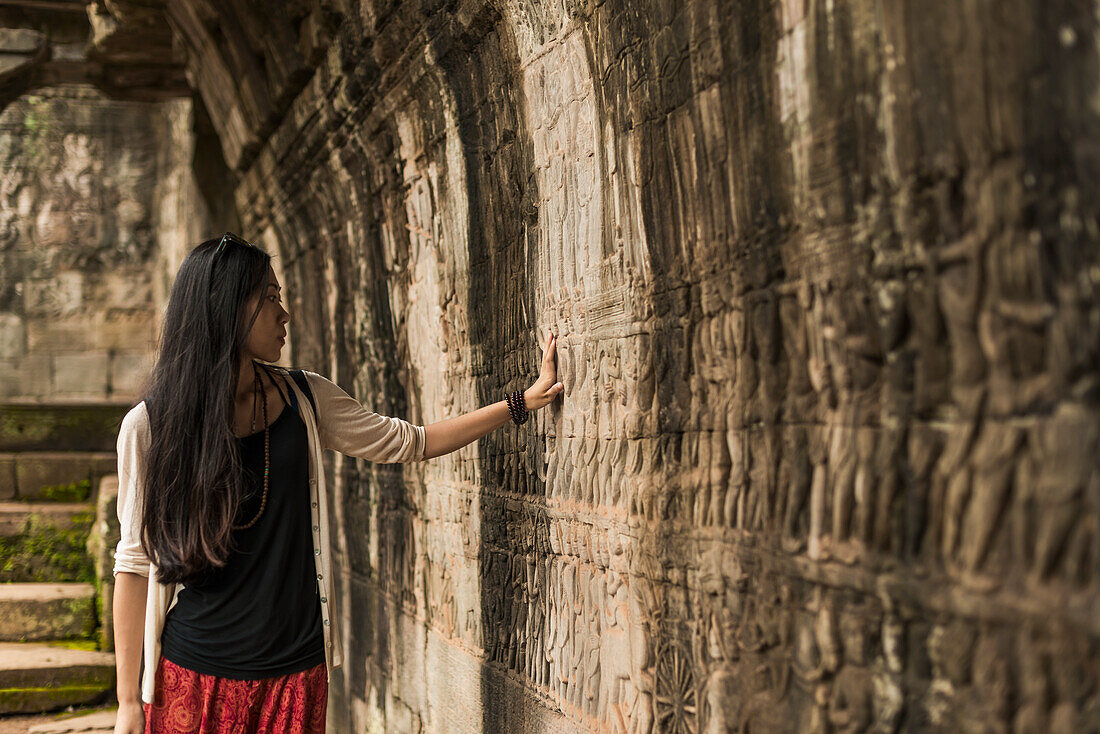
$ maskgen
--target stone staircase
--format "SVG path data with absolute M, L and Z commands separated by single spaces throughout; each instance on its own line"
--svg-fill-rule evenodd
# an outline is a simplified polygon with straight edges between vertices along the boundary
M 116 479 L 115 436 L 126 407 L 117 405 L 0 404 L 0 716 L 35 713 L 115 703 L 115 667 L 109 619 L 113 559 L 111 553 L 117 540 L 117 520 L 114 516 Z

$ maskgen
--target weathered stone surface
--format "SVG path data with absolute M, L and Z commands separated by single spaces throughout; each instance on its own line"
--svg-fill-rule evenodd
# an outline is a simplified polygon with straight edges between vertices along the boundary
M 6 360 L 4 365 L 8 370 L 6 374 L 10 375 L 13 379 L 4 383 L 4 399 L 9 400 L 36 399 L 40 396 L 49 396 L 52 390 L 53 382 L 53 367 L 54 359 L 51 354 L 41 354 L 29 353 L 17 360 Z
M 110 732 L 114 730 L 116 721 L 117 709 L 99 711 L 81 716 L 73 717 L 31 726 L 25 734 L 86 734 L 90 732 Z
M 0 198 L 0 308 L 0 359 L 15 360 L 12 383 L 4 385 L 5 397 L 47 400 L 77 398 L 130 399 L 136 380 L 132 373 L 112 381 L 109 366 L 112 351 L 153 353 L 155 346 L 155 307 L 153 285 L 156 254 L 154 224 L 163 193 L 157 188 L 160 110 L 150 105 L 109 101 L 89 89 L 65 87 L 22 98 L 0 114 L 0 159 L 3 171 Z
M 68 527 L 73 521 L 74 517 L 78 518 L 85 517 L 94 510 L 94 505 L 87 502 L 27 502 L 22 500 L 13 502 L 0 502 L 0 537 L 5 538 L 19 533 L 30 515 L 37 515 L 42 521 L 58 527 Z
M 54 355 L 54 376 L 53 395 L 58 399 L 87 398 L 93 399 L 104 397 L 108 391 L 108 376 L 109 354 L 105 351 L 62 352 Z
M 72 452 L 23 452 L 15 455 L 17 496 L 24 501 L 48 501 L 57 498 L 59 491 L 76 482 L 82 482 L 85 486 L 96 487 L 103 476 L 117 471 L 117 459 L 113 453 Z M 92 494 L 90 489 L 87 494 L 90 498 Z
M 115 562 L 114 553 L 121 536 L 117 505 L 118 493 L 118 474 L 107 474 L 100 481 L 96 498 L 95 521 L 87 543 L 87 551 L 94 561 L 95 574 L 99 590 L 99 649 L 106 651 L 114 651 L 113 607 L 114 581 L 113 567 Z
M 25 326 L 22 319 L 15 314 L 0 314 L 0 359 L 14 360 L 23 356 L 27 351 Z
M 72 503 L 55 500 L 47 503 L 0 502 L 0 586 L 10 583 L 50 583 L 67 582 L 90 583 L 94 578 L 94 565 L 87 552 L 88 539 L 95 521 L 94 502 Z
M 130 409 L 128 404 L 101 403 L 69 404 L 9 402 L 0 404 L 0 452 L 115 452 L 118 429 L 125 414 Z
M 8 642 L 23 642 L 60 639 L 87 636 L 96 626 L 95 589 L 93 584 L 62 584 L 40 583 L 36 584 L 0 584 L 0 640 Z
M 43 34 L 29 29 L 1 28 L 0 33 L 0 53 L 7 55 L 31 54 L 41 46 L 44 41 Z
M 15 498 L 17 493 L 16 476 L 15 470 L 16 462 L 14 456 L 9 456 L 0 455 L 0 500 L 6 500 Z
M 111 354 L 109 368 L 109 392 L 116 393 L 138 395 L 142 394 L 142 388 L 152 369 L 154 360 L 152 354 L 148 352 L 125 352 Z
M 1097 265 L 1095 111 L 1069 102 L 1097 85 L 1095 18 L 1071 4 L 989 5 L 791 1 L 492 6 L 474 2 L 389 15 L 365 3 L 256 158 L 237 191 L 246 229 L 282 254 L 298 363 L 325 370 L 374 409 L 426 423 L 474 409 L 535 378 L 540 338 L 555 331 L 565 399 L 520 430 L 510 425 L 452 456 L 401 468 L 336 459 L 333 486 L 343 587 L 370 584 L 345 602 L 349 661 L 336 683 L 349 706 L 338 730 L 357 731 L 372 719 L 429 731 L 532 730 L 547 707 L 583 729 L 611 731 L 856 730 L 1096 727 L 1097 549 L 1092 442 L 1097 429 L 1094 269 Z M 460 703 L 426 704 L 427 672 L 458 667 L 416 642 L 422 625 L 485 662 Z
M 60 84 L 91 84 L 116 99 L 145 100 L 163 100 L 187 94 L 188 90 L 181 61 L 163 12 L 163 3 L 156 0 L 131 4 L 125 0 L 89 4 L 87 8 L 76 2 L 45 0 L 11 0 L 5 3 L 0 21 L 0 53 L 0 110 L 22 95 Z
M 38 643 L 0 643 L 0 714 L 47 711 L 71 705 L 89 704 L 101 701 L 113 690 L 115 676 L 114 656 L 108 653 L 69 649 Z
M 78 351 L 83 352 L 124 350 L 151 354 L 155 346 L 155 313 L 151 306 L 145 308 L 97 310 L 90 313 L 86 312 L 65 317 L 56 316 L 45 320 L 37 320 L 32 323 L 27 335 L 28 347 L 33 350 L 50 353 L 58 367 L 65 361 L 65 355 Z
M 166 10 L 229 167 L 241 175 L 235 194 L 245 235 L 280 254 L 297 364 L 327 373 L 373 409 L 426 424 L 494 402 L 535 377 L 541 337 L 555 331 L 565 398 L 521 429 L 510 425 L 451 455 L 409 467 L 329 458 L 347 663 L 331 679 L 330 721 L 335 731 L 1087 731 L 1100 728 L 1098 466 L 1098 172 L 1097 18 L 1079 3 L 820 0 L 552 3 L 297 3 L 282 17 L 259 17 L 250 7 L 175 0 Z

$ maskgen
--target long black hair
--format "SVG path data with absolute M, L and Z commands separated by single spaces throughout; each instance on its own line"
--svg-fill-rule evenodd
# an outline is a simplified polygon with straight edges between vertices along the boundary
M 144 550 L 158 567 L 157 580 L 162 583 L 193 581 L 214 568 L 222 568 L 234 547 L 231 530 L 236 512 L 246 493 L 239 450 L 232 429 L 236 385 L 240 374 L 241 350 L 263 301 L 243 324 L 242 314 L 249 299 L 264 286 L 271 255 L 256 247 L 217 238 L 202 242 L 183 261 L 176 276 L 165 312 L 156 362 L 147 384 L 145 400 L 150 422 L 151 439 L 144 465 L 144 500 L 141 543 Z

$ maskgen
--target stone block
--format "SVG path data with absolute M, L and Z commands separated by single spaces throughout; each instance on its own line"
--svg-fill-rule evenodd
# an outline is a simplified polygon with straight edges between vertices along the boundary
M 22 359 L 18 373 L 19 380 L 16 395 L 20 397 L 33 398 L 48 398 L 53 390 L 53 358 L 48 354 L 39 354 L 29 353 Z
M 0 500 L 13 499 L 16 495 L 16 488 L 15 457 L 11 455 L 4 455 L 0 457 Z
M 92 307 L 98 310 L 125 309 L 130 310 L 139 304 L 153 304 L 151 271 L 144 267 L 123 267 L 115 271 L 98 274 L 94 279 L 86 283 L 86 302 Z
M 37 317 L 27 320 L 27 340 L 28 350 L 33 353 L 72 352 L 97 349 L 97 326 L 92 314 L 80 313 L 66 316 Z
M 113 612 L 114 578 L 112 573 L 107 579 L 103 579 L 100 584 L 100 624 L 98 631 L 99 648 L 103 651 L 114 652 L 113 621 Z
M 0 28 L 0 50 L 7 54 L 29 54 L 35 51 L 45 40 L 41 32 L 29 29 Z
M 153 351 L 155 347 L 155 311 L 151 308 L 112 308 L 98 314 L 96 322 L 96 348 L 109 350 L 128 351 Z
M 83 305 L 84 277 L 79 271 L 59 272 L 52 277 L 28 279 L 24 281 L 24 310 L 28 317 L 35 316 L 55 317 L 73 315 L 79 312 Z
M 22 379 L 22 359 L 6 359 L 0 358 L 0 380 L 0 400 L 8 399 L 16 397 L 22 397 L 21 389 Z
M 53 488 L 65 486 L 81 480 L 90 480 L 94 488 L 99 478 L 116 470 L 114 454 L 104 454 L 63 452 L 29 452 L 17 454 L 15 467 L 17 496 L 20 500 L 41 500 L 70 499 L 57 497 Z
M 58 397 L 105 397 L 107 393 L 109 354 L 105 351 L 96 351 L 92 352 L 54 354 L 54 387 L 53 394 Z
M 27 340 L 24 320 L 16 314 L 8 313 L 0 313 L 0 359 L 15 359 L 23 356 L 27 350 Z
M 151 308 L 114 308 L 62 317 L 38 318 L 28 320 L 26 341 L 30 352 L 69 352 L 94 350 L 151 351 L 155 348 L 155 311 Z
M 102 477 L 98 483 L 96 503 L 96 520 L 88 541 L 88 551 L 96 561 L 97 577 L 103 580 L 112 579 L 114 563 L 113 553 L 120 539 L 120 525 L 117 515 L 118 474 L 107 474 Z
M 88 582 L 94 572 L 93 561 L 87 550 L 88 539 L 95 521 L 94 503 L 45 502 L 37 503 L 16 501 L 0 503 L 0 536 L 5 542 L 5 562 L 0 568 L 0 589 L 8 584 L 35 583 Z
M 104 701 L 115 685 L 115 670 L 114 657 L 109 653 L 64 648 L 37 643 L 0 643 L 0 714 L 43 712 L 71 705 L 86 705 Z
M 139 353 L 131 352 L 111 354 L 109 383 L 112 396 L 124 396 L 136 398 L 150 374 L 153 367 L 154 355 L 148 352 Z
M 88 583 L 22 583 L 0 585 L 0 641 L 21 642 L 52 640 L 88 636 L 96 629 L 95 599 L 95 586 Z
M 117 714 L 117 705 L 100 710 L 97 710 L 87 714 L 38 724 L 29 728 L 25 734 L 90 734 L 94 732 L 110 732 L 114 730 Z M 92 17 L 104 17 L 94 13 Z
M 100 483 L 105 476 L 113 474 L 117 471 L 117 455 L 112 452 L 107 452 L 103 453 L 95 453 L 90 455 L 91 467 L 91 473 L 93 478 L 92 491 L 92 498 L 96 497 L 98 492 Z
M 0 452 L 51 451 L 114 452 L 121 420 L 129 408 L 127 404 L 110 403 L 92 404 L 15 403 L 0 404 Z
M 29 525 L 51 526 L 57 528 L 70 528 L 87 522 L 95 506 L 91 501 L 76 502 L 62 501 L 32 502 L 19 501 L 0 502 L 0 538 L 11 538 L 24 532 Z
M 98 484 L 96 503 L 96 518 L 88 539 L 88 551 L 93 559 L 100 590 L 100 646 L 102 650 L 113 651 L 113 624 L 114 552 L 121 537 L 120 526 L 117 514 L 118 474 L 106 474 Z

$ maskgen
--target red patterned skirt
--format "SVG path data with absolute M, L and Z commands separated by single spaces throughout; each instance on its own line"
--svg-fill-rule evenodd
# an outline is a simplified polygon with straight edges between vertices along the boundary
M 325 662 L 299 673 L 257 680 L 238 680 L 203 674 L 181 667 L 161 656 L 156 670 L 154 703 L 144 703 L 146 734 L 280 734 L 287 733 L 322 734 L 325 730 L 328 687 Z

